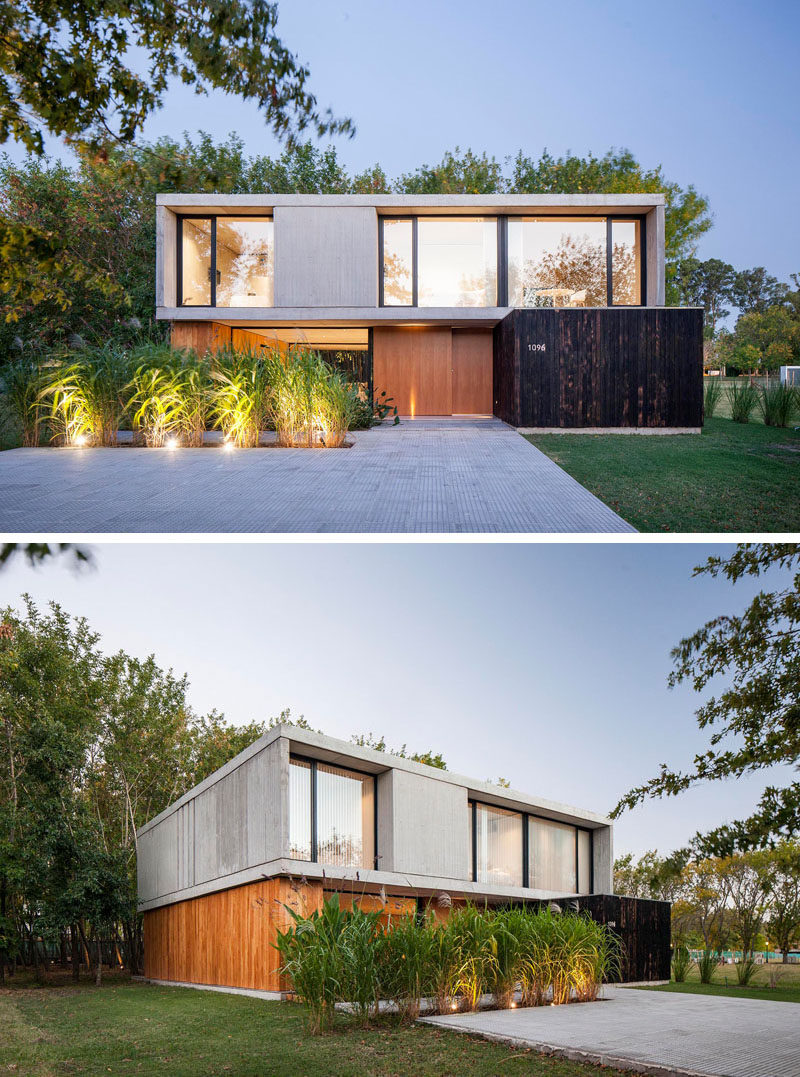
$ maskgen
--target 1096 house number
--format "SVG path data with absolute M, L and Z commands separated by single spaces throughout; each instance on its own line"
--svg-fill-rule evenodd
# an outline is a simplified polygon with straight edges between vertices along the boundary
M 544 343 L 528 343 L 527 348 L 529 352 L 545 352 L 546 348 Z

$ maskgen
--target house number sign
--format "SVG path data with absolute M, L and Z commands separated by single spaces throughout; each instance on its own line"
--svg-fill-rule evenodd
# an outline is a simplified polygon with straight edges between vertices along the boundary
M 545 352 L 546 348 L 544 343 L 528 343 L 527 348 L 529 352 Z

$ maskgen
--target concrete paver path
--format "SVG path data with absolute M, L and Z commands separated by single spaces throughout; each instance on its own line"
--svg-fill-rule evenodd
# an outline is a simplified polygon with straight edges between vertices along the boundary
M 353 448 L 331 451 L 269 448 L 223 452 L 218 446 L 172 451 L 124 447 L 107 449 L 18 449 L 0 453 L 0 531 L 57 533 L 128 532 L 374 533 L 395 532 L 633 532 L 631 526 L 510 427 L 496 419 L 417 419 L 353 434 Z
M 712 1077 L 800 1077 L 800 1006 L 791 1003 L 606 987 L 602 1002 L 564 1006 L 517 1009 L 423 1018 L 425 1022 L 533 1048 L 571 1058 L 649 1074 Z

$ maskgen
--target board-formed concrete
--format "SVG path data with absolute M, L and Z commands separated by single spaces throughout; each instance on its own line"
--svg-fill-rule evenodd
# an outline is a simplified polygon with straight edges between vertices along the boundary
M 0 529 L 9 533 L 547 533 L 634 532 L 630 525 L 510 427 L 496 419 L 407 419 L 398 426 L 384 425 L 352 435 L 353 448 L 336 450 L 262 448 L 228 453 L 212 447 L 171 451 L 124 447 L 107 449 L 17 449 L 0 453 Z
M 702 1077 L 800 1077 L 800 1023 L 796 1005 L 790 1003 L 605 987 L 602 1002 L 567 1006 L 529 1008 L 421 1018 L 424 1022 L 580 1061 L 585 1061 L 644 1074 Z

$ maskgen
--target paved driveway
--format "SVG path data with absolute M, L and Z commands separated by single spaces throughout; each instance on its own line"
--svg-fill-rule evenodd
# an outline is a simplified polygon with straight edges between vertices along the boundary
M 501 1040 L 574 1059 L 650 1074 L 702 1077 L 800 1077 L 800 1006 L 790 1003 L 614 988 L 605 988 L 605 1001 L 591 1004 L 509 1010 L 426 1018 L 425 1022 Z
M 633 528 L 508 426 L 496 419 L 422 419 L 353 434 L 354 447 L 342 450 L 258 449 L 224 453 L 217 447 L 178 450 L 114 449 L 19 449 L 0 453 L 0 530 L 7 532 L 139 532 L 372 533 L 399 532 L 632 532 Z

